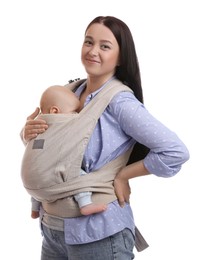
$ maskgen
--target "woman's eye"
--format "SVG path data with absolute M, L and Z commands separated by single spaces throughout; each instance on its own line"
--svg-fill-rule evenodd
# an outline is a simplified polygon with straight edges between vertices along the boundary
M 92 42 L 88 40 L 87 40 L 83 42 L 85 43 L 84 44 L 87 46 L 92 45 Z
M 109 49 L 111 48 L 107 45 L 102 45 L 101 48 L 104 49 Z

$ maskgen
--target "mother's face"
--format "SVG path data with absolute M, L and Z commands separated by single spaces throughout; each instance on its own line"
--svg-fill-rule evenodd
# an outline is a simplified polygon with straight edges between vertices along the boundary
M 82 64 L 84 65 L 85 69 L 90 76 L 104 76 L 109 78 L 115 74 L 116 67 L 119 62 L 119 46 L 117 41 L 110 29 L 103 24 L 95 23 L 90 26 L 86 32 L 84 42 L 82 48 L 82 52 L 81 56 Z

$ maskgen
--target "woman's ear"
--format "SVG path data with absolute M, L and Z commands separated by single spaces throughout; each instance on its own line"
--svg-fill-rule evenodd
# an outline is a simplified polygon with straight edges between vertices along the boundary
M 53 105 L 50 109 L 50 114 L 55 114 L 60 113 L 60 109 L 58 107 L 54 106 Z

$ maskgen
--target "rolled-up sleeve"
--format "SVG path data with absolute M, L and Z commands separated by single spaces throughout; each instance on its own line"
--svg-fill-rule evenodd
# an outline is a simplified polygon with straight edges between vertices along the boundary
M 125 133 L 130 136 L 138 142 L 148 147 L 150 151 L 143 161 L 145 166 L 149 172 L 158 176 L 163 177 L 169 177 L 173 176 L 180 171 L 182 164 L 186 162 L 189 158 L 189 152 L 186 146 L 177 135 L 153 116 L 150 113 L 143 104 L 138 101 L 131 93 L 124 92 L 114 99 L 116 99 L 115 113 L 122 128 Z

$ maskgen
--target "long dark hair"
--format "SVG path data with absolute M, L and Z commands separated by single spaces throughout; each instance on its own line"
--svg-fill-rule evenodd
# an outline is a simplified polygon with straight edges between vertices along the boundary
M 90 26 L 95 23 L 99 23 L 102 24 L 111 30 L 117 41 L 120 49 L 120 64 L 121 65 L 117 66 L 115 76 L 126 85 L 133 90 L 135 97 L 143 104 L 143 94 L 141 82 L 141 78 L 138 59 L 137 56 L 134 41 L 132 35 L 128 26 L 124 22 L 117 18 L 112 16 L 98 16 L 90 22 L 86 29 L 86 32 Z M 134 148 L 130 157 L 129 163 L 131 163 L 143 159 L 149 151 L 149 148 L 137 142 Z

